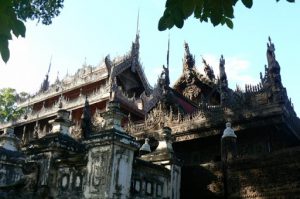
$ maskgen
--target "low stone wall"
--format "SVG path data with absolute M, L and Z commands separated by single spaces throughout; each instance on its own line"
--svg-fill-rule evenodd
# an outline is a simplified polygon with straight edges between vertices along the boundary
M 155 199 L 168 198 L 168 190 L 170 187 L 171 176 L 170 171 L 162 166 L 153 164 L 150 163 L 139 159 L 135 159 L 133 167 L 134 167 L 133 172 L 131 187 L 131 198 L 134 199 Z
M 271 153 L 270 153 L 257 157 L 246 157 L 240 158 L 228 163 L 227 171 L 228 177 L 228 194 L 229 198 L 273 198 L 300 198 L 300 146 Z

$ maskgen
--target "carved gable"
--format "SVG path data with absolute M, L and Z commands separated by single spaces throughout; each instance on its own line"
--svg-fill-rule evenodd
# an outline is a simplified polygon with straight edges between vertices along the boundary
M 217 83 L 213 72 L 211 67 L 207 64 L 205 60 L 202 61 L 205 65 L 206 76 L 199 73 L 195 66 L 195 61 L 193 57 L 190 53 L 189 48 L 187 43 L 185 43 L 185 53 L 183 61 L 183 72 L 181 76 L 174 85 L 174 89 L 181 94 L 187 98 L 191 100 L 197 104 L 203 103 L 207 103 L 213 105 L 220 105 L 220 95 Z

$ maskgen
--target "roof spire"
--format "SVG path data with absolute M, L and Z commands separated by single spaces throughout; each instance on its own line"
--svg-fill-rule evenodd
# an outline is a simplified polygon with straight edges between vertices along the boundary
M 228 83 L 227 76 L 225 70 L 225 60 L 222 54 L 219 61 L 219 75 L 221 87 L 222 89 L 226 89 L 228 87 Z
M 183 69 L 185 70 L 186 69 L 190 69 L 194 68 L 195 62 L 195 61 L 191 53 L 190 52 L 189 47 L 187 42 L 184 42 L 184 46 L 185 50 L 183 63 L 184 65 Z
M 205 65 L 204 69 L 204 73 L 205 72 L 207 77 L 211 80 L 214 80 L 215 78 L 214 72 L 212 67 L 206 62 L 206 60 L 202 57 L 203 64 Z
M 52 54 L 51 56 L 48 70 L 47 75 L 49 75 L 52 63 Z
M 139 50 L 139 36 L 140 38 L 139 34 L 139 30 L 140 32 L 139 27 L 139 8 L 138 10 L 137 21 L 136 32 L 135 45 L 135 49 L 137 53 Z
M 281 77 L 280 72 L 280 66 L 276 59 L 275 54 L 275 46 L 270 37 L 268 37 L 267 50 L 267 55 L 268 67 L 265 69 L 267 74 L 267 77 L 271 83 L 277 87 L 282 87 Z
M 84 57 L 84 61 L 83 66 L 87 66 L 87 59 L 88 58 Z
M 167 67 L 169 70 L 169 58 L 170 44 L 170 32 L 168 35 L 168 43 L 167 56 Z
M 49 75 L 52 63 L 52 54 L 50 60 L 50 61 L 47 73 L 46 74 L 45 78 L 41 86 L 40 91 L 43 92 L 47 91 L 49 87 Z
M 137 23 L 136 32 L 136 36 L 135 40 L 132 44 L 131 53 L 132 59 L 132 63 L 131 70 L 132 72 L 136 72 L 136 66 L 138 65 L 139 59 L 139 46 L 140 48 L 139 41 L 139 11 L 138 9 Z
M 55 82 L 57 84 L 60 82 L 59 77 L 59 71 L 57 71 L 57 76 Z
M 137 22 L 136 31 L 136 35 L 139 35 L 139 13 L 140 9 L 138 9 Z

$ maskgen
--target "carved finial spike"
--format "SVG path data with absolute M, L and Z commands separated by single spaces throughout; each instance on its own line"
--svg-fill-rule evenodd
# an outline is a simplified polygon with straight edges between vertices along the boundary
M 139 18 L 140 8 L 138 9 L 137 22 L 136 31 L 136 35 L 139 35 Z
M 170 45 L 170 32 L 168 35 L 168 44 L 167 57 L 167 68 L 169 68 L 169 59 Z
M 87 59 L 88 58 L 84 57 L 84 62 L 83 66 L 87 66 Z
M 50 61 L 48 69 L 47 75 L 49 75 L 52 63 L 52 54 L 50 60 Z

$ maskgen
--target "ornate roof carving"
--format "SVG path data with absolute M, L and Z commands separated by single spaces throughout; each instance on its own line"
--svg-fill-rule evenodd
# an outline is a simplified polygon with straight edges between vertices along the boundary
M 179 79 L 176 81 L 173 87 L 176 90 L 187 98 L 197 103 L 199 103 L 205 100 L 205 96 L 204 97 L 203 93 L 207 93 L 205 95 L 209 95 L 207 90 L 211 90 L 215 92 L 218 90 L 217 82 L 214 75 L 212 68 L 208 65 L 204 59 L 203 58 L 203 63 L 206 65 L 205 70 L 207 74 L 206 76 L 202 74 L 199 73 L 195 66 L 195 61 L 193 57 L 190 52 L 189 47 L 187 43 L 184 43 L 185 53 L 184 52 L 183 67 L 183 72 Z
M 85 66 L 77 71 L 74 75 L 68 75 L 60 81 L 53 84 L 49 86 L 48 90 L 44 92 L 39 92 L 34 95 L 30 97 L 30 104 L 33 104 L 44 100 L 54 96 L 60 95 L 63 88 L 63 92 L 67 92 L 68 91 L 82 86 L 87 84 L 101 80 L 107 78 L 107 71 L 105 67 L 104 63 L 97 67 L 87 66 Z M 25 107 L 28 105 L 28 101 L 24 101 L 17 104 L 21 107 Z
M 146 95 L 149 95 L 152 91 L 152 89 L 147 79 L 139 60 L 139 35 L 137 34 L 135 42 L 133 42 L 131 50 L 128 54 L 120 58 L 111 61 L 109 56 L 106 56 L 105 60 L 105 64 L 107 69 L 109 72 L 109 81 L 113 87 L 114 78 L 121 75 L 122 73 L 128 69 L 138 78 L 142 84 L 145 91 Z
M 205 72 L 207 77 L 212 81 L 215 80 L 215 77 L 213 69 L 206 61 L 203 57 L 202 60 L 205 66 L 204 68 L 204 72 Z
M 64 109 L 71 110 L 77 107 L 81 107 L 84 105 L 86 97 L 82 95 L 77 98 L 73 100 L 70 100 L 63 97 L 59 100 L 51 107 L 45 108 L 44 106 L 41 110 L 33 112 L 32 110 L 28 110 L 26 119 L 22 118 L 19 118 L 18 120 L 7 123 L 0 126 L 1 129 L 2 127 L 3 126 L 8 126 L 17 124 L 22 123 L 26 123 L 55 115 L 56 113 L 60 108 L 59 109 L 59 104 L 62 103 L 64 108 Z M 107 100 L 109 97 L 109 88 L 108 84 L 106 84 L 101 87 L 88 96 L 89 98 L 89 103 L 93 104 L 100 101 Z

